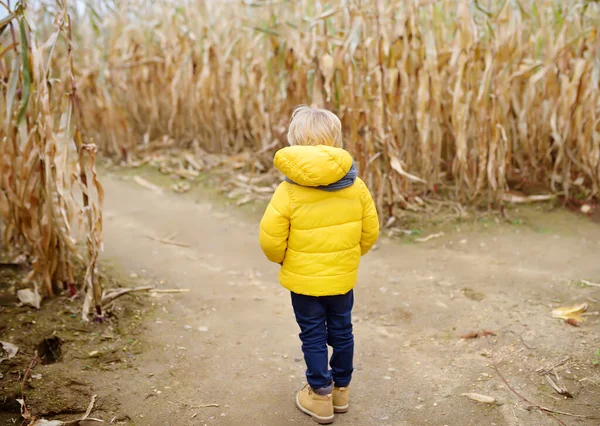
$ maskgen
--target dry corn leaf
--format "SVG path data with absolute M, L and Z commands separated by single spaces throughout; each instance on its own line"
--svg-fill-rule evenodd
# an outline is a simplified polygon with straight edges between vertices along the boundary
M 580 304 L 564 307 L 557 308 L 552 311 L 552 316 L 555 318 L 559 318 L 565 320 L 569 324 L 575 326 L 579 326 L 585 319 L 582 314 L 588 309 L 588 304 L 585 302 Z
M 427 183 L 426 181 L 405 171 L 404 170 L 401 162 L 397 157 L 392 155 L 391 157 L 390 155 L 390 164 L 392 168 L 393 169 L 401 175 L 406 178 L 412 181 L 423 183 Z
M 36 309 L 40 308 L 42 298 L 41 297 L 37 290 L 23 289 L 17 291 L 17 297 L 21 303 L 28 306 L 35 307 Z
M 548 201 L 556 198 L 556 195 L 552 194 L 533 195 L 527 196 L 520 194 L 512 192 L 508 192 L 503 195 L 503 200 L 507 202 L 521 204 L 526 203 L 530 203 Z
M 19 348 L 15 345 L 8 342 L 4 342 L 0 341 L 0 363 L 4 362 L 2 361 L 8 360 L 15 357 L 19 350 Z

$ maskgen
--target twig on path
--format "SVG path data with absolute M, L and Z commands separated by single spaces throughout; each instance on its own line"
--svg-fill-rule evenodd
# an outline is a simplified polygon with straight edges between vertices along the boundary
M 525 402 L 536 408 L 541 412 L 556 420 L 563 426 L 568 426 L 562 420 L 552 414 L 558 414 L 572 417 L 589 419 L 593 417 L 564 412 L 548 408 L 540 405 L 530 400 L 521 394 L 516 390 L 512 386 L 501 373 L 495 360 L 492 355 L 493 368 L 504 383 L 508 389 Z
M 540 202 L 548 201 L 556 198 L 556 194 L 549 194 L 535 195 L 525 196 L 520 194 L 512 193 L 505 193 L 503 196 L 503 201 L 512 203 L 517 204 Z
M 213 404 L 206 404 L 197 406 L 193 406 L 190 408 L 206 408 L 213 407 L 217 408 L 221 406 L 220 405 L 215 403 L 211 403 Z
M 21 382 L 21 393 L 23 397 L 24 392 L 23 389 L 24 389 L 24 385 L 28 378 L 39 361 L 38 351 L 35 351 L 32 359 L 28 368 L 25 373 Z
M 600 284 L 595 283 L 585 280 L 580 280 L 581 283 L 586 285 L 587 286 L 593 287 L 600 288 Z
M 84 415 L 79 421 L 87 420 L 97 422 L 104 423 L 102 420 L 93 418 L 88 418 L 91 413 L 93 409 L 97 396 L 95 393 L 93 396 L 92 394 L 91 400 L 86 411 Z
M 547 409 L 534 402 L 533 402 L 522 395 L 514 389 L 500 372 L 494 360 L 494 366 L 493 364 L 494 369 L 498 375 L 502 380 L 510 391 L 512 392 L 522 400 L 537 408 L 541 412 L 555 419 L 563 426 L 568 426 L 562 420 L 552 415 L 551 413 L 556 413 L 556 411 Z
M 38 351 L 35 351 L 32 359 L 22 379 L 20 384 L 21 392 L 21 399 L 16 401 L 20 403 L 22 411 L 21 416 L 26 420 L 34 420 L 34 419 L 28 409 L 25 400 L 24 388 L 25 383 L 33 370 L 39 361 Z
M 155 289 L 153 286 L 142 286 L 144 287 L 129 288 L 125 288 L 109 293 L 105 294 L 102 298 L 102 304 L 104 305 L 113 300 L 121 296 L 132 292 L 147 291 Z
M 102 304 L 105 309 L 107 309 L 110 303 L 114 301 L 118 297 L 134 292 L 139 292 L 146 291 L 150 293 L 185 293 L 190 291 L 190 288 L 176 289 L 158 289 L 152 286 L 141 286 L 143 287 L 128 288 L 124 288 L 108 293 L 104 294 L 102 298 Z
M 421 243 L 426 242 L 432 239 L 441 237 L 445 234 L 443 232 L 439 232 L 441 233 L 432 234 L 422 238 L 418 238 L 413 241 Z
M 168 238 L 157 238 L 147 234 L 147 238 L 167 245 L 171 245 L 176 246 L 189 248 L 190 246 L 189 244 L 178 242 Z
M 553 370 L 558 367 L 563 365 L 568 361 L 570 360 L 570 356 L 567 356 L 557 363 L 547 368 L 541 367 L 537 369 L 536 370 L 537 373 L 542 374 L 548 374 Z
M 558 385 L 560 384 L 560 380 L 557 375 L 556 371 L 554 371 L 557 381 L 557 383 L 547 374 L 544 375 L 550 386 L 559 394 L 567 397 L 568 398 L 573 398 L 573 395 L 562 385 Z
M 95 394 L 93 395 L 92 395 L 90 403 L 84 415 L 81 419 L 82 420 L 84 420 L 88 418 L 93 408 L 97 395 Z

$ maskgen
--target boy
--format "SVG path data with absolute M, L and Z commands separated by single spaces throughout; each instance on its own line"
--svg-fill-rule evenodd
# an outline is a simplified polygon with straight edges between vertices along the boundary
M 301 332 L 302 349 L 307 367 L 306 376 L 308 384 L 296 396 L 296 406 L 319 423 L 326 424 L 333 422 L 335 414 L 348 411 L 349 386 L 353 369 L 354 341 L 352 331 L 351 312 L 353 305 L 353 293 L 361 256 L 367 253 L 379 236 L 379 222 L 372 198 L 364 182 L 358 176 L 351 155 L 342 148 L 341 122 L 337 116 L 329 111 L 305 106 L 301 106 L 294 111 L 287 136 L 290 147 L 277 151 L 273 164 L 285 175 L 285 179 L 276 190 L 260 223 L 260 245 L 268 259 L 281 265 L 279 277 L 281 285 L 290 290 L 294 313 Z M 333 348 L 329 371 L 327 343 Z

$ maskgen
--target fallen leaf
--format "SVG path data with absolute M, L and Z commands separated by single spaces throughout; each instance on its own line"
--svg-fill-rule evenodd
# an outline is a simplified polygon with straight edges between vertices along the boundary
M 588 308 L 588 304 L 585 302 L 580 304 L 564 307 L 557 308 L 552 311 L 552 316 L 555 318 L 559 318 L 565 320 L 569 324 L 574 326 L 578 326 L 584 321 L 584 317 L 582 315 Z
M 34 307 L 39 310 L 41 303 L 41 297 L 37 291 L 33 291 L 29 289 L 22 289 L 17 291 L 17 296 L 19 300 L 22 304 Z
M 496 404 L 496 399 L 492 397 L 489 396 L 476 393 L 463 393 L 462 396 L 465 396 L 477 402 L 488 404 Z
M 11 359 L 15 357 L 19 349 L 18 347 L 13 344 L 6 342 L 0 342 L 1 347 L 0 354 L 0 363 L 4 361 L 5 360 Z
M 133 180 L 139 185 L 145 188 L 153 191 L 157 193 L 162 193 L 162 189 L 156 185 L 153 184 L 141 177 L 137 175 L 133 177 Z
M 479 331 L 473 331 L 463 335 L 458 336 L 463 339 L 474 339 L 479 337 L 492 336 L 497 336 L 496 332 L 489 330 L 483 330 Z
M 469 333 L 459 336 L 460 338 L 465 339 L 473 339 L 479 337 L 479 333 L 477 332 L 469 332 Z

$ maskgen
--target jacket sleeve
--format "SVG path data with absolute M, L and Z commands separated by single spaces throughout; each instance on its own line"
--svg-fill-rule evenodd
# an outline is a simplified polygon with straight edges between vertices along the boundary
M 377 212 L 371 195 L 364 182 L 360 181 L 362 187 L 361 190 L 361 201 L 363 208 L 361 241 L 360 243 L 362 255 L 365 255 L 370 250 L 377 240 L 379 235 L 379 221 Z
M 264 253 L 269 260 L 275 263 L 282 263 L 285 257 L 290 228 L 290 201 L 287 185 L 285 182 L 279 185 L 266 209 L 260 224 L 260 235 L 259 239 L 261 248 Z

